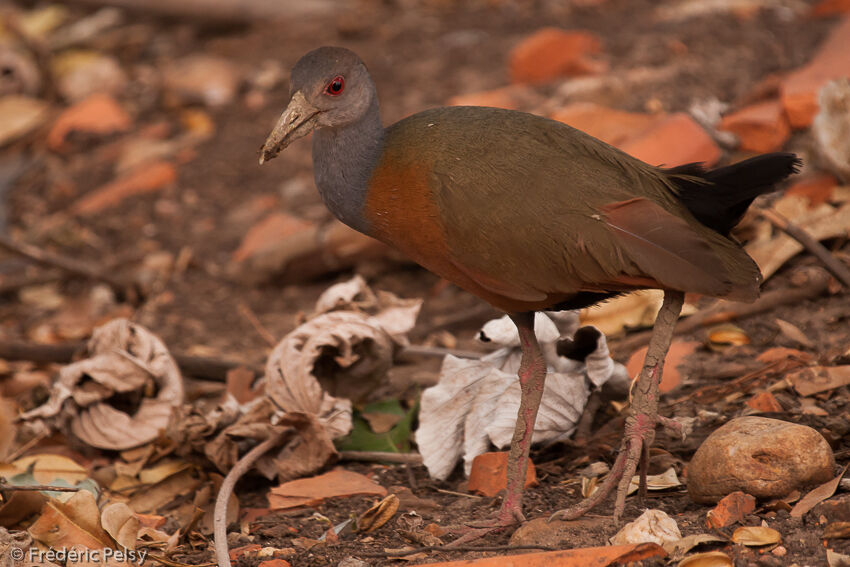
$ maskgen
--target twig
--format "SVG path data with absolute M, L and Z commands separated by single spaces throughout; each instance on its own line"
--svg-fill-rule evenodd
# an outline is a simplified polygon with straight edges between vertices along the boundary
M 537 545 L 504 545 L 502 546 L 460 546 L 456 547 L 436 546 L 424 546 L 407 550 L 387 551 L 376 553 L 366 553 L 358 552 L 357 555 L 374 558 L 393 557 L 402 557 L 412 555 L 419 553 L 435 551 L 444 552 L 491 552 L 502 551 L 525 550 L 559 551 L 561 549 L 556 547 Z
M 0 483 L 0 490 L 21 491 L 45 491 L 68 492 L 76 492 L 82 490 L 82 488 L 76 487 L 53 486 L 49 485 L 13 485 L 2 483 Z
M 850 270 L 826 248 L 804 230 L 773 209 L 756 208 L 755 211 L 777 228 L 796 240 L 823 263 L 828 270 L 843 284 L 845 288 L 850 288 Z
M 137 292 L 131 283 L 122 281 L 87 264 L 78 260 L 50 253 L 36 246 L 27 243 L 19 242 L 5 235 L 0 235 L 0 247 L 10 252 L 30 260 L 38 264 L 49 267 L 55 267 L 69 273 L 106 283 L 118 293 L 123 295 Z
M 375 462 L 387 462 L 407 464 L 422 464 L 423 460 L 422 456 L 417 453 L 397 453 L 373 451 L 339 451 L 339 460 Z
M 50 345 L 33 343 L 0 341 L 0 358 L 7 360 L 25 360 L 38 363 L 53 363 L 66 364 L 72 362 L 74 354 L 85 350 L 86 344 L 82 342 Z M 241 366 L 246 367 L 258 374 L 263 374 L 262 368 L 257 367 L 236 361 L 188 355 L 176 353 L 172 355 L 181 370 L 184 374 L 215 381 L 224 382 L 228 371 Z
M 479 499 L 484 497 L 478 495 L 468 494 L 463 493 L 449 490 L 436 488 L 435 490 L 440 493 L 473 499 Z
M 265 341 L 272 347 L 274 347 L 278 344 L 278 340 L 265 328 L 251 308 L 244 302 L 240 301 L 237 306 L 239 312 Z
M 684 334 L 702 327 L 745 318 L 768 311 L 782 305 L 797 303 L 820 295 L 826 291 L 829 283 L 829 275 L 823 269 L 816 268 L 808 270 L 807 281 L 798 288 L 790 288 L 780 289 L 764 293 L 759 299 L 752 303 L 728 302 L 724 301 L 717 303 L 690 316 L 678 322 L 675 328 L 675 334 Z M 613 350 L 620 352 L 631 352 L 648 343 L 652 331 L 644 331 L 629 336 L 619 341 L 611 341 Z
M 159 562 L 168 567 L 216 567 L 217 564 L 214 562 L 209 562 L 195 565 L 177 562 L 168 559 L 164 557 L 149 553 L 146 557 L 153 560 Z
M 278 445 L 293 429 L 288 428 L 271 433 L 269 438 L 260 443 L 252 449 L 236 463 L 222 482 L 216 501 L 214 511 L 214 539 L 216 558 L 219 567 L 231 567 L 229 556 L 226 531 L 227 525 L 226 515 L 228 502 L 236 483 L 245 473 L 249 471 L 255 462 L 266 453 Z
M 440 347 L 432 347 L 420 345 L 409 345 L 401 350 L 399 356 L 403 357 L 406 356 L 443 357 L 450 355 L 460 358 L 478 359 L 489 353 Z

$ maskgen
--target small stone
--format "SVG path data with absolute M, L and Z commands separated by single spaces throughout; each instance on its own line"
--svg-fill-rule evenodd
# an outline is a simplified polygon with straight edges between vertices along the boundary
M 220 107 L 230 104 L 235 97 L 242 81 L 238 67 L 227 59 L 201 54 L 195 54 L 173 61 L 166 65 L 163 71 L 163 87 L 171 94 L 177 97 L 178 101 L 185 104 L 200 103 L 210 107 Z
M 738 137 L 741 150 L 763 153 L 775 151 L 781 148 L 790 136 L 790 128 L 782 105 L 779 100 L 769 100 L 748 106 L 724 117 L 719 127 L 720 130 L 734 133 Z
M 509 64 L 511 79 L 513 83 L 525 83 L 540 84 L 560 77 L 604 73 L 608 67 L 605 61 L 597 57 L 602 50 L 601 41 L 596 35 L 583 31 L 566 31 L 556 28 L 548 27 L 539 30 L 522 41 L 511 51 Z
M 620 545 L 649 542 L 664 545 L 682 540 L 682 535 L 675 520 L 663 511 L 655 509 L 649 509 L 632 522 L 628 523 L 609 540 L 612 545 Z
M 764 499 L 784 497 L 794 490 L 803 490 L 809 486 L 820 484 L 833 478 L 835 462 L 831 448 L 821 434 L 809 427 L 778 420 L 753 416 L 735 418 L 712 433 L 698 449 L 688 467 L 688 491 L 693 500 L 700 503 L 715 503 L 728 494 L 739 491 Z
M 259 567 L 291 567 L 291 565 L 288 561 L 281 559 L 270 559 L 272 560 L 267 560 L 259 562 Z
M 507 483 L 507 466 L 508 452 L 490 452 L 476 456 L 473 461 L 468 483 L 469 491 L 478 493 L 488 497 L 494 497 L 501 491 L 506 489 Z M 535 467 L 529 458 L 524 487 L 529 487 L 537 484 Z

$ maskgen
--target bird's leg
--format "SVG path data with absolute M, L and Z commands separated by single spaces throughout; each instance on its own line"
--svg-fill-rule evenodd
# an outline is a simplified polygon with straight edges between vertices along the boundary
M 657 415 L 659 388 L 665 358 L 671 342 L 674 328 L 684 302 L 684 293 L 677 291 L 665 291 L 663 304 L 658 313 L 642 370 L 633 390 L 630 411 L 625 424 L 625 432 L 619 455 L 606 479 L 593 495 L 573 507 L 554 513 L 550 519 L 570 520 L 581 516 L 605 499 L 616 484 L 617 490 L 614 512 L 614 520 L 618 522 L 624 510 L 626 494 L 639 463 L 641 464 L 640 495 L 645 494 L 647 461 L 649 449 L 654 439 L 656 426 L 660 424 L 681 433 L 681 429 L 675 421 Z
M 523 522 L 525 518 L 522 512 L 522 500 L 528 465 L 528 461 L 534 426 L 543 393 L 547 369 L 544 357 L 534 332 L 534 312 L 510 314 L 518 330 L 522 354 L 521 364 L 518 373 L 521 390 L 521 400 L 514 432 L 507 461 L 507 482 L 505 495 L 499 513 L 494 519 L 467 526 L 462 536 L 451 545 L 458 545 L 476 539 L 494 530 L 508 527 Z

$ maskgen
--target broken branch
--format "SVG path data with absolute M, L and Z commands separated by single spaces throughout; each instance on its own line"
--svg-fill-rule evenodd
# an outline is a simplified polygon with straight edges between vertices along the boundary
M 293 428 L 287 428 L 271 433 L 269 438 L 260 443 L 252 449 L 234 465 L 223 481 L 216 500 L 214 511 L 214 539 L 217 564 L 221 567 L 231 567 L 231 563 L 229 558 L 226 529 L 227 525 L 226 519 L 227 505 L 236 483 L 254 464 L 259 458 L 282 442 L 284 438 L 293 431 Z
M 86 263 L 70 258 L 50 253 L 34 245 L 17 241 L 5 235 L 0 235 L 0 247 L 12 253 L 27 259 L 42 266 L 55 267 L 69 273 L 105 283 L 111 287 L 119 294 L 123 295 L 130 294 L 134 295 L 138 292 L 130 282 L 122 281 L 95 268 Z
M 797 288 L 783 288 L 764 293 L 759 299 L 752 303 L 733 302 L 721 301 L 678 322 L 675 328 L 674 334 L 684 334 L 705 326 L 741 319 L 771 310 L 779 306 L 795 303 L 821 295 L 827 290 L 830 275 L 820 268 L 812 268 L 805 271 L 806 281 Z M 642 331 L 614 343 L 618 352 L 629 353 L 648 343 L 652 331 Z
M 777 228 L 796 240 L 823 263 L 826 267 L 846 288 L 850 288 L 850 270 L 827 249 L 803 229 L 793 223 L 775 210 L 758 208 L 756 212 Z

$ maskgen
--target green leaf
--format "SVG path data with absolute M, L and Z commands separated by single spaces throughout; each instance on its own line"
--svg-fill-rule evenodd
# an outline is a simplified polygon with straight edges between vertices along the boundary
M 418 402 L 406 412 L 398 400 L 386 400 L 378 402 L 370 403 L 360 411 L 355 411 L 352 430 L 350 434 L 336 442 L 337 450 L 362 451 L 374 451 L 398 453 L 405 453 L 410 451 L 411 428 L 419 406 Z M 401 420 L 388 432 L 379 434 L 373 432 L 366 420 L 362 418 L 362 413 L 384 413 L 403 416 Z

